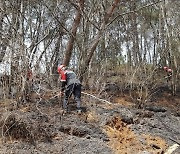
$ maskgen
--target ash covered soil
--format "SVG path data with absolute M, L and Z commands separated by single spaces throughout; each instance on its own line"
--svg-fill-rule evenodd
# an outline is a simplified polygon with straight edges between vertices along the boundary
M 82 95 L 82 114 L 78 115 L 75 110 L 76 104 L 73 100 L 70 100 L 69 107 L 69 112 L 64 114 L 62 110 L 61 98 L 53 98 L 48 95 L 45 100 L 37 99 L 24 103 L 18 103 L 13 99 L 0 100 L 0 126 L 1 131 L 0 138 L 0 154 L 10 154 L 8 153 L 20 154 L 89 154 L 162 154 L 167 152 L 171 146 L 176 146 L 175 150 L 171 153 L 176 154 L 180 154 L 180 148 L 178 147 L 180 140 L 180 96 L 172 96 L 166 93 L 161 93 L 161 95 L 167 97 L 156 97 L 156 100 L 147 103 L 146 106 L 140 109 L 133 103 L 127 95 L 123 94 L 112 96 L 109 94 L 103 99 L 109 99 L 110 103 L 102 101 L 88 95 Z

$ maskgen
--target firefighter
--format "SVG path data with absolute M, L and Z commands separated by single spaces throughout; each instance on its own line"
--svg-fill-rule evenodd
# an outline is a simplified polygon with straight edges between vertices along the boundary
M 165 78 L 165 80 L 166 78 L 168 83 L 171 79 L 172 77 L 172 69 L 166 66 L 165 65 L 164 70 L 167 74 Z
M 80 79 L 77 79 L 76 75 L 73 71 L 69 70 L 64 66 L 66 65 L 61 65 L 59 66 L 58 67 L 58 72 L 61 78 L 60 77 L 61 85 L 61 94 L 64 94 L 63 107 L 63 108 L 65 112 L 69 111 L 67 109 L 67 105 L 68 101 L 72 94 L 74 95 L 74 98 L 77 104 L 77 111 L 79 115 L 81 112 L 81 107 L 80 109 L 81 101 L 81 84 L 79 80 Z

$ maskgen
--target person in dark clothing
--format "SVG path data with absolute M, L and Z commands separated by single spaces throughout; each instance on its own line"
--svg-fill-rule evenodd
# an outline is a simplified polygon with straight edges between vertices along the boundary
M 62 85 L 61 89 L 61 93 L 64 93 L 63 108 L 64 108 L 66 112 L 67 110 L 67 105 L 68 101 L 72 94 L 74 95 L 75 100 L 77 104 L 77 112 L 80 113 L 81 113 L 81 107 L 80 109 L 81 103 L 81 84 L 79 80 L 80 79 L 77 79 L 76 75 L 73 71 L 66 69 L 65 65 L 61 65 L 59 66 L 58 67 L 58 72 L 61 77 L 61 81 Z
M 168 83 L 171 79 L 172 77 L 172 69 L 167 67 L 166 65 L 164 68 L 163 66 L 163 68 L 166 73 L 165 80 L 166 78 Z

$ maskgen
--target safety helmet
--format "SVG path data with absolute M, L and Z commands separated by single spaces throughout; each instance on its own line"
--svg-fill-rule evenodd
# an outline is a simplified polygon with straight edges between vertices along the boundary
M 58 66 L 58 72 L 60 72 L 64 69 L 62 68 L 65 68 L 65 65 L 62 65 Z
M 168 68 L 167 65 L 166 67 L 165 65 L 164 70 L 166 70 L 167 72 Z
M 169 69 L 166 71 L 171 72 L 172 72 L 172 69 Z

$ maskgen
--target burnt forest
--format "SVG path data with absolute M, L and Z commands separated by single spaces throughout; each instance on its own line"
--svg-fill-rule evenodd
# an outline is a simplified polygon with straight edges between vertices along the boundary
M 174 0 L 92 0 L 0 0 L 0 154 L 180 154 L 180 28 L 180 0 Z

